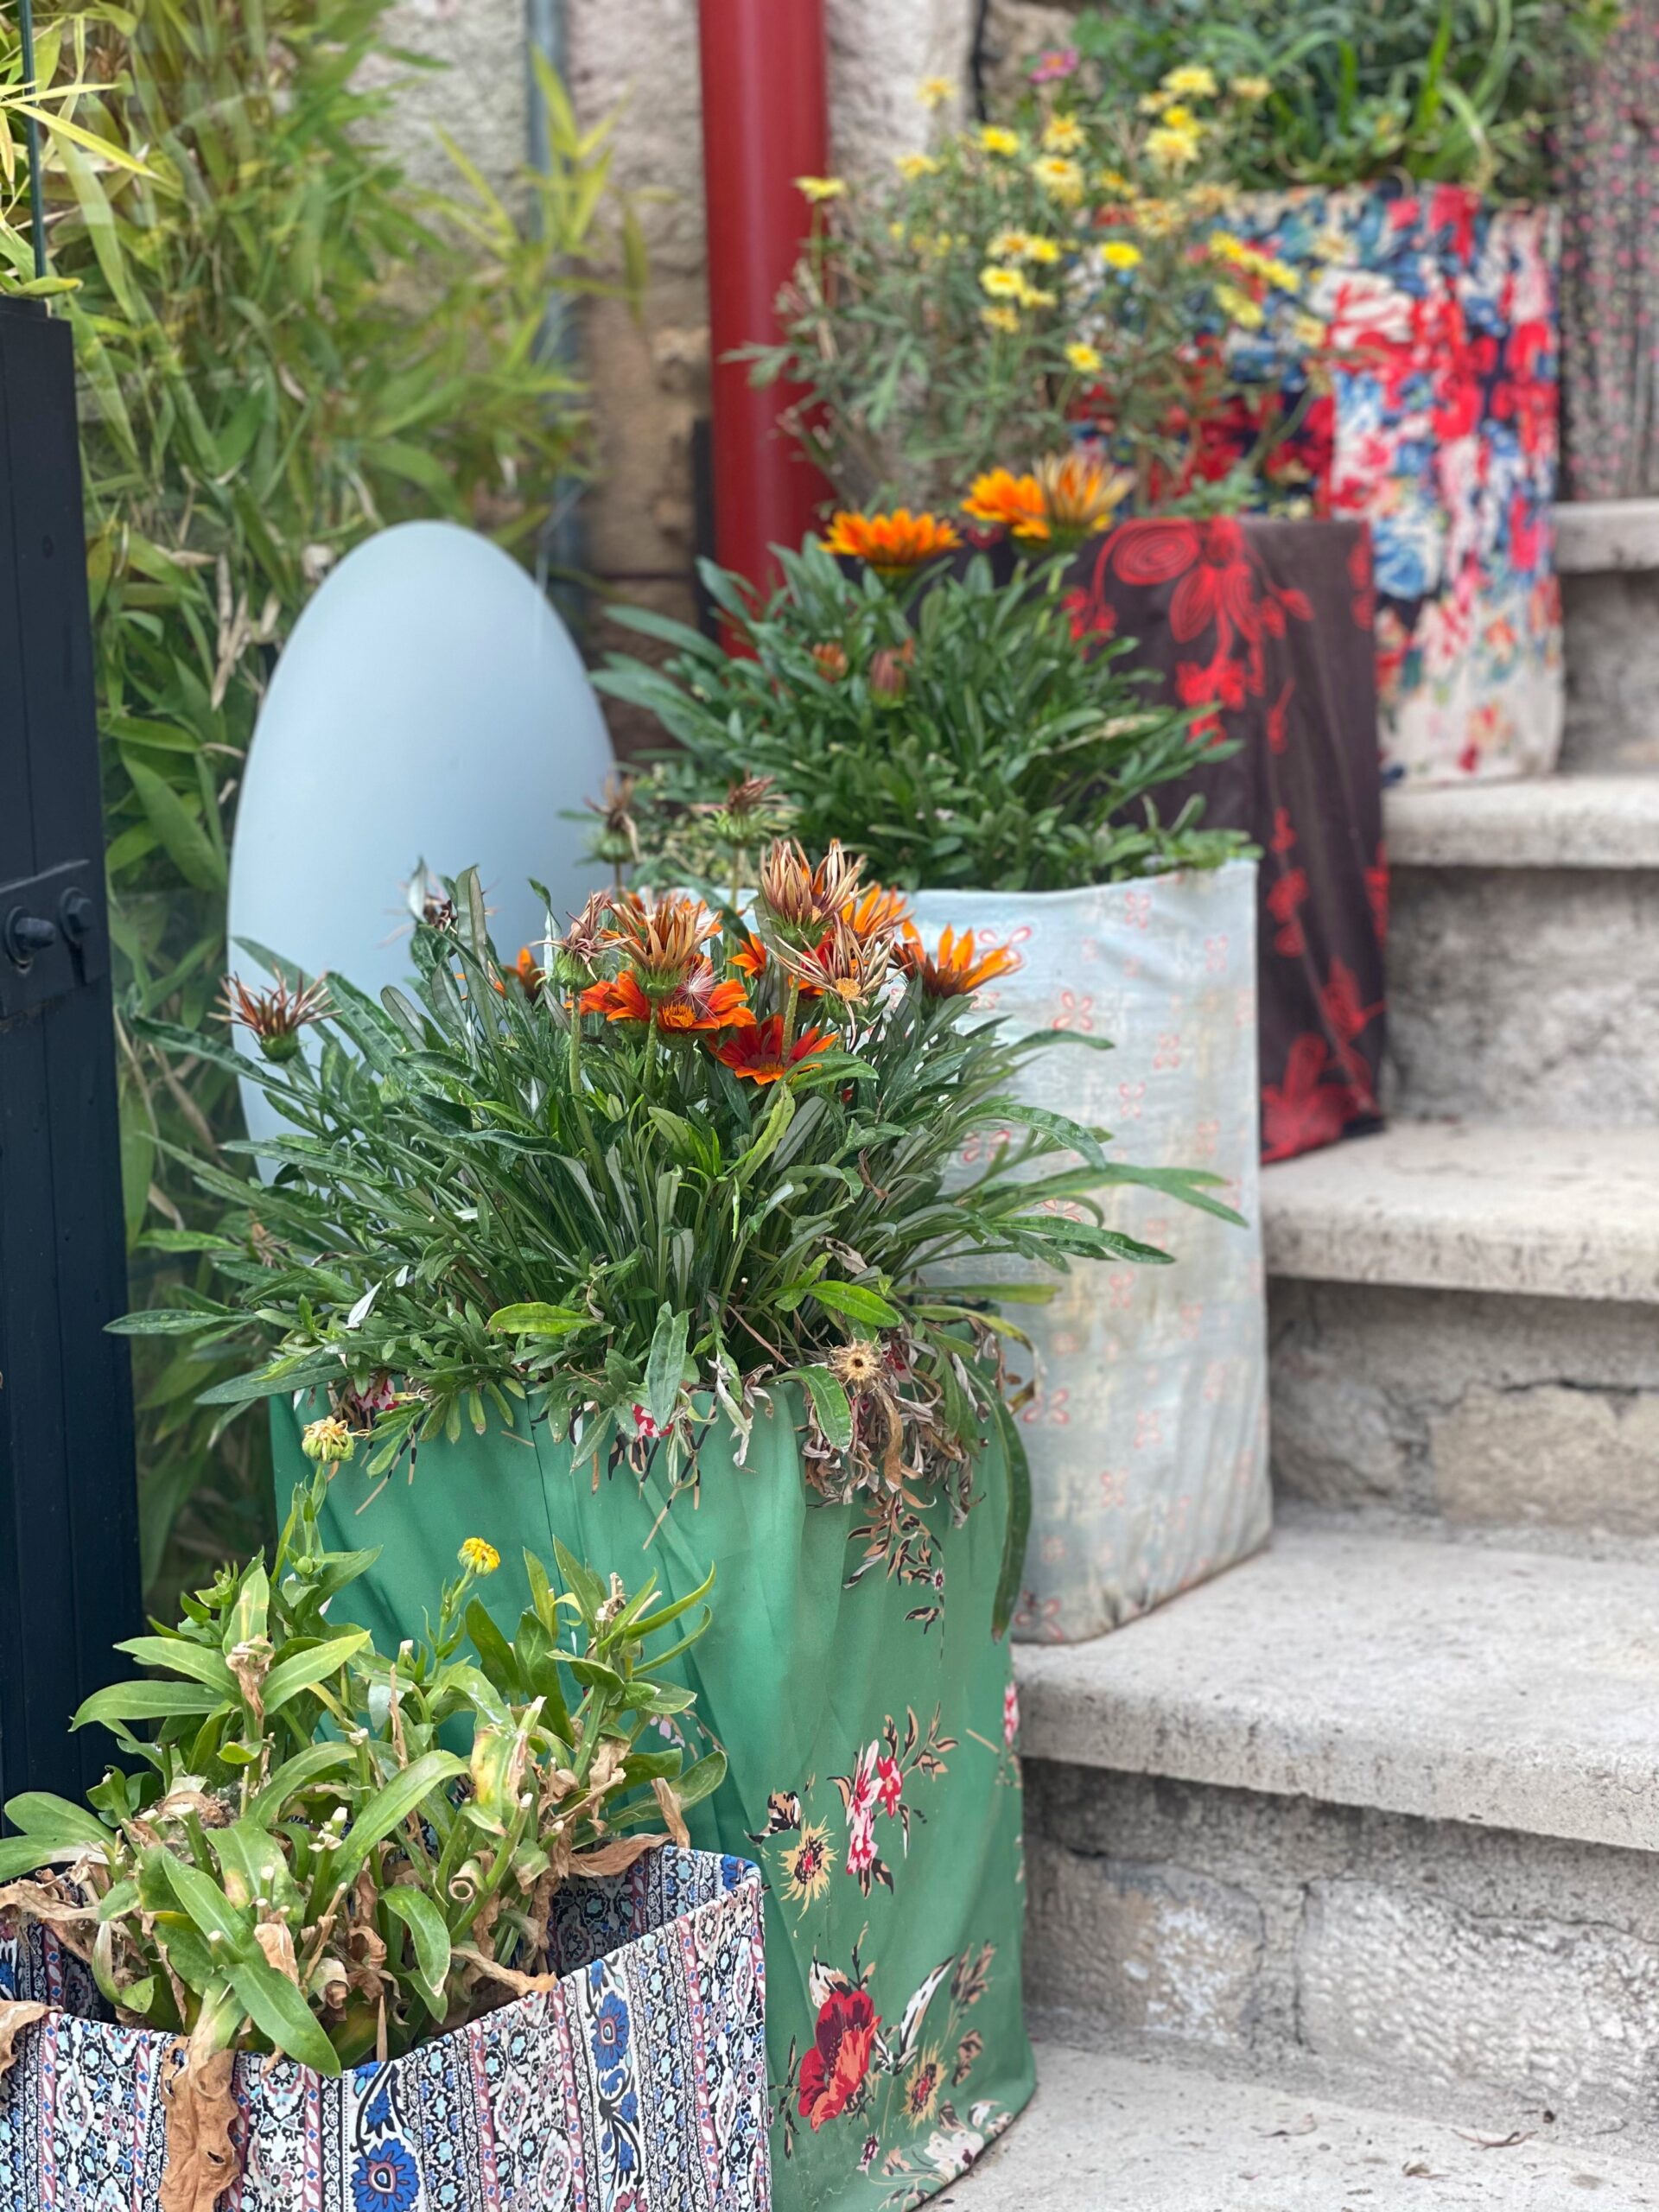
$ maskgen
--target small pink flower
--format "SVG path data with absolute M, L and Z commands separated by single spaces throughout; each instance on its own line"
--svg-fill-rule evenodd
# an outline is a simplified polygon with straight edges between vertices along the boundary
M 874 1811 L 855 1812 L 850 1821 L 845 1866 L 848 1875 L 855 1877 L 868 1872 L 874 1867 L 877 1858 L 874 1826 Z
M 1065 80 L 1076 73 L 1080 62 L 1079 50 L 1074 46 L 1046 49 L 1041 54 L 1029 73 L 1031 83 L 1039 85 Z
M 877 1757 L 875 1766 L 878 1800 L 882 1812 L 891 1818 L 898 1814 L 902 1796 L 903 1776 L 898 1763 L 889 1756 L 883 1754 Z
M 1011 1681 L 1006 1688 L 1003 1703 L 1003 1729 L 1005 1745 L 1011 1749 L 1018 1734 L 1020 1724 L 1020 1709 L 1017 1686 Z

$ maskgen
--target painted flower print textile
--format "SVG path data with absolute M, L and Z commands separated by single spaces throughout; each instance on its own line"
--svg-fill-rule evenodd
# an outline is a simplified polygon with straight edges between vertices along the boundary
M 1024 1899 L 1020 1787 L 1008 1642 L 993 1641 L 991 1620 L 1009 1506 L 1001 1452 L 989 1442 L 956 1484 L 908 1484 L 890 1500 L 897 1529 L 867 1495 L 847 1503 L 814 1491 L 802 1470 L 792 1384 L 757 1421 L 743 1459 L 723 1418 L 712 1422 L 699 1445 L 696 1491 L 670 1498 L 659 1453 L 641 1476 L 620 1458 L 597 1481 L 540 1427 L 422 1446 L 412 1483 L 335 1484 L 328 1509 L 355 1545 L 382 1545 L 360 1620 L 392 1649 L 411 1592 L 429 1585 L 429 1558 L 452 1555 L 462 1522 L 489 1529 L 503 1563 L 480 1591 L 497 1622 L 510 1625 L 525 1596 L 517 1561 L 552 1529 L 598 1573 L 638 1579 L 649 1561 L 669 1601 L 695 1592 L 715 1566 L 711 1626 L 671 1669 L 695 1692 L 697 1718 L 728 1755 L 727 1783 L 686 1816 L 696 1844 L 760 1864 L 765 1888 L 768 2092 L 774 2201 L 780 2212 L 900 2212 L 945 2187 L 1022 2107 L 1033 2084 L 1022 2017 L 1020 1959 Z M 600 2092 L 643 2031 L 638 2004 L 623 2022 L 596 1999 L 584 2016 Z M 280 1482 L 299 1449 L 293 1414 L 283 1406 L 274 1429 Z M 624 2162 L 633 2115 L 615 2098 L 604 2110 Z M 658 2196 L 641 2190 L 639 2212 L 658 2212 Z
M 1315 400 L 1286 462 L 1306 471 L 1318 513 L 1371 524 L 1375 555 L 1379 693 L 1384 770 L 1390 779 L 1439 783 L 1549 772 L 1559 756 L 1564 709 L 1560 608 L 1551 516 L 1558 468 L 1559 345 L 1555 297 L 1560 228 L 1555 211 L 1500 206 L 1463 187 L 1388 185 L 1330 192 L 1313 188 L 1243 197 L 1227 219 L 1237 236 L 1317 275 L 1300 296 L 1268 303 L 1264 330 L 1230 340 L 1266 370 L 1277 357 L 1295 390 L 1296 317 L 1312 312 L 1344 355 L 1329 399 Z
M 231 2195 L 238 2212 L 544 2212 L 582 2206 L 589 2212 L 769 2212 L 760 1886 L 752 1864 L 664 1847 L 617 1879 L 572 1884 L 556 1902 L 561 1980 L 552 1992 L 528 1996 L 388 2064 L 366 2063 L 331 2082 L 288 2061 L 242 2056 L 235 2063 L 244 2177 Z M 166 2036 L 111 2026 L 86 1974 L 35 1929 L 24 1936 L 0 1923 L 0 1998 L 32 1998 L 60 2008 L 22 2035 L 19 2056 L 0 2084 L 0 2212 L 156 2212 L 166 2158 L 163 2085 L 182 2048 Z
M 1027 1641 L 1077 1641 L 1117 1626 L 1256 1550 L 1269 1533 L 1266 1357 L 1259 1206 L 1255 863 L 1237 861 L 1218 869 L 1046 894 L 921 893 L 913 902 L 920 927 L 981 927 L 1014 945 L 1022 964 L 977 995 L 976 1005 L 1023 1032 L 1068 1029 L 1114 1040 L 1110 1052 L 1039 1054 L 1021 1077 L 1024 1099 L 1114 1131 L 1117 1148 L 1140 1159 L 1201 1165 L 1226 1179 L 1217 1195 L 1243 1215 L 1247 1227 L 1172 1210 L 1152 1192 L 1120 1192 L 1108 1224 L 1174 1253 L 1173 1266 L 1072 1270 L 1049 1304 L 1014 1308 L 1042 1362 L 1035 1393 L 1017 1414 L 1033 1475 L 1033 1521 L 1014 1635 Z
M 1365 525 L 1225 518 L 1131 520 L 1078 561 L 1071 602 L 1080 631 L 1135 639 L 1130 664 L 1155 672 L 1161 699 L 1200 708 L 1197 734 L 1238 741 L 1231 757 L 1201 764 L 1163 803 L 1176 807 L 1191 791 L 1203 796 L 1207 823 L 1244 830 L 1261 849 L 1256 927 L 1262 1159 L 1281 1160 L 1377 1125 L 1386 1019 L 1384 972 L 1389 880 L 1383 849 L 1373 633 L 1376 613 L 1370 533 Z

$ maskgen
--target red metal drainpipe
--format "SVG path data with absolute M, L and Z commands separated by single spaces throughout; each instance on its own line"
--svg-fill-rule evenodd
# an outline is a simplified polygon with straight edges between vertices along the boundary
M 760 583 L 776 579 L 772 545 L 798 546 L 830 487 L 779 426 L 778 416 L 798 394 L 796 386 L 751 386 L 747 364 L 725 359 L 734 348 L 776 335 L 775 299 L 794 265 L 808 226 L 809 210 L 793 180 L 825 173 L 829 158 L 823 0 L 700 0 L 700 41 L 712 371 L 715 550 L 720 564 Z

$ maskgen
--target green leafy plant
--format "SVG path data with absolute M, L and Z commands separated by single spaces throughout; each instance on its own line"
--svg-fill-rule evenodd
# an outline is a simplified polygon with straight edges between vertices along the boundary
M 369 89 L 365 64 L 385 56 L 390 0 L 135 0 L 61 9 L 42 0 L 36 58 L 46 130 L 43 173 L 55 311 L 71 321 L 82 379 L 83 448 L 119 1011 L 124 1166 L 136 1283 L 149 1296 L 197 1276 L 206 1222 L 185 1164 L 238 1129 L 235 1090 L 219 1060 L 197 1051 L 223 969 L 226 861 L 242 760 L 275 656 L 318 581 L 345 551 L 386 523 L 432 513 L 474 524 L 516 550 L 532 551 L 558 478 L 584 470 L 591 454 L 586 394 L 541 342 L 550 296 L 639 283 L 638 233 L 609 198 L 608 126 L 582 130 L 550 72 L 537 74 L 551 151 L 546 172 L 524 171 L 504 199 L 452 143 L 453 190 L 417 189 L 385 146 L 394 99 L 384 66 Z M 261 1541 L 265 1491 L 251 1430 L 232 1434 L 194 1404 L 205 1375 L 195 1350 L 175 1346 L 139 1363 L 145 1582 L 160 1600 L 207 1560 Z M 1 117 L 0 285 L 33 288 L 17 99 Z M 14 10 L 0 23 L 0 84 L 17 88 L 22 67 Z M 170 1057 L 157 1052 L 141 1025 L 161 1013 L 192 1039 Z
M 632 1593 L 601 1580 L 558 1546 L 563 1591 L 526 1555 L 532 1602 L 509 1642 L 473 1592 L 499 1560 L 483 1539 L 469 1539 L 425 1634 L 386 1660 L 341 1618 L 341 1602 L 378 1554 L 326 1549 L 319 1517 L 334 1466 L 353 1445 L 339 1423 L 325 1419 L 307 1433 L 318 1471 L 296 1494 L 269 1570 L 262 1555 L 186 1600 L 178 1627 L 119 1645 L 154 1676 L 111 1686 L 85 1703 L 74 1725 L 107 1727 L 137 1770 L 112 1770 L 81 1807 L 38 1792 L 12 1799 L 5 1811 L 22 1834 L 0 1844 L 0 1904 L 46 1922 L 90 1967 L 118 2020 L 189 2037 L 192 2069 L 228 2050 L 276 2050 L 328 2075 L 378 2054 L 391 2056 L 507 2001 L 550 1971 L 550 1899 L 565 1881 L 620 1871 L 671 1831 L 684 1840 L 683 1810 L 719 1786 L 726 1763 L 718 1750 L 690 1764 L 656 1730 L 693 1700 L 659 1671 L 703 1633 L 709 1614 L 652 1655 L 646 1645 L 702 1602 L 714 1578 L 680 1602 L 657 1604 L 652 1580 Z
M 1036 60 L 1037 77 L 1087 111 L 1129 109 L 1176 67 L 1207 67 L 1221 82 L 1259 78 L 1270 88 L 1225 147 L 1229 174 L 1242 186 L 1352 185 L 1400 173 L 1416 180 L 1469 184 L 1510 197 L 1539 198 L 1555 188 L 1555 145 L 1574 68 L 1597 53 L 1620 13 L 1615 0 L 1408 0 L 1382 8 L 1368 0 L 1320 0 L 1289 10 L 1268 0 L 1157 0 L 1142 9 L 1084 11 L 1072 31 L 1076 69 L 1058 74 L 1069 55 Z
M 976 476 L 997 468 L 1024 470 L 1087 425 L 1132 477 L 1140 504 L 1167 509 L 1197 492 L 1206 504 L 1275 504 L 1282 495 L 1264 465 L 1290 427 L 1281 397 L 1281 368 L 1249 343 L 1272 297 L 1299 295 L 1306 272 L 1230 241 L 1222 222 L 1236 194 L 1226 168 L 1232 140 L 1253 129 L 1267 80 L 1224 86 L 1205 71 L 1192 87 L 1139 104 L 1034 104 L 1029 115 L 956 132 L 899 160 L 896 176 L 864 182 L 802 179 L 817 202 L 810 240 L 779 302 L 779 342 L 749 349 L 756 381 L 789 380 L 804 392 L 785 419 L 849 504 L 950 505 Z M 1236 452 L 1212 469 L 1205 432 L 1220 420 L 1248 428 L 1242 469 Z M 1297 336 L 1301 355 L 1321 365 L 1327 352 L 1325 327 L 1304 315 Z
M 1190 799 L 1167 823 L 1159 821 L 1153 793 L 1194 766 L 1191 713 L 1147 704 L 1144 680 L 1119 665 L 1127 644 L 1078 639 L 1067 607 L 1065 560 L 1020 565 L 1001 579 L 982 554 L 956 574 L 935 559 L 884 577 L 867 564 L 849 569 L 811 543 L 781 559 L 782 582 L 761 601 L 738 579 L 705 564 L 703 585 L 725 619 L 729 648 L 647 611 L 618 609 L 618 618 L 673 649 L 664 667 L 613 656 L 596 681 L 605 691 L 652 711 L 676 744 L 632 798 L 652 874 L 667 880 L 752 880 L 757 842 L 752 817 L 723 804 L 729 787 L 761 778 L 810 848 L 852 831 L 880 879 L 907 889 L 1053 890 L 1187 866 L 1214 866 L 1245 849 L 1238 834 L 1199 827 L 1202 802 Z M 881 518 L 843 518 L 848 543 L 873 526 Z
M 251 1147 L 278 1169 L 264 1189 L 204 1165 L 197 1172 L 226 1205 L 214 1262 L 229 1294 L 129 1318 L 124 1327 L 257 1351 L 258 1365 L 207 1393 L 223 1406 L 326 1386 L 343 1419 L 372 1433 L 367 1471 L 382 1474 L 413 1445 L 529 1412 L 583 1469 L 626 1463 L 680 1487 L 696 1481 L 700 1438 L 719 1419 L 746 1441 L 758 1405 L 781 1392 L 801 1426 L 810 1480 L 828 1497 L 869 1500 L 874 1555 L 925 1542 L 908 1490 L 941 1485 L 966 1510 L 977 1443 L 995 1421 L 1018 1447 L 998 1387 L 995 1346 L 1020 1334 L 999 1304 L 1052 1294 L 1049 1275 L 1077 1261 L 1160 1262 L 1167 1256 L 1108 1223 L 1098 1193 L 1140 1185 L 1232 1219 L 1205 1173 L 1109 1158 L 1106 1135 L 1017 1099 L 1019 1071 L 1038 1051 L 1096 1042 L 1045 1033 L 1015 1043 L 971 1001 L 1013 957 L 950 937 L 931 955 L 906 931 L 902 899 L 862 884 L 860 863 L 834 848 L 815 866 L 782 843 L 764 859 L 752 922 L 715 918 L 693 898 L 596 897 L 539 964 L 529 950 L 507 969 L 490 943 L 476 874 L 456 883 L 452 915 L 416 931 L 420 1002 L 391 988 L 379 1007 L 334 977 L 316 1054 L 289 1052 L 292 1028 L 260 1018 L 261 1083 L 292 1131 Z M 1031 1262 L 1035 1279 L 1007 1290 L 982 1280 L 987 1262 Z M 1017 1515 L 1004 1574 L 1004 1617 L 1013 1600 L 1024 1535 Z

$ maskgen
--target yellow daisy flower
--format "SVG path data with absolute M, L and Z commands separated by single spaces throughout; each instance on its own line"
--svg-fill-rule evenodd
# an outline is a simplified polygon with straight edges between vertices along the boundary
M 995 306 L 982 308 L 980 320 L 988 327 L 1001 334 L 1016 335 L 1021 328 L 1020 315 L 1015 308 L 1007 306 Z
M 1030 237 L 1024 242 L 1023 257 L 1031 262 L 1045 265 L 1052 265 L 1058 263 L 1062 257 L 1062 248 L 1057 241 L 1047 238 Z
M 1006 229 L 995 234 L 989 242 L 988 251 L 991 258 L 1004 260 L 1023 257 L 1031 242 L 1025 232 L 1013 229 Z
M 1044 190 L 1064 201 L 1073 202 L 1081 199 L 1084 184 L 1084 175 L 1080 165 L 1073 160 L 1058 156 L 1046 156 L 1031 164 L 1031 175 Z
M 1132 270 L 1141 264 L 1143 257 L 1140 249 L 1129 242 L 1113 239 L 1101 247 L 1101 258 L 1107 266 L 1122 270 Z
M 1170 102 L 1172 95 L 1161 91 L 1154 91 L 1141 95 L 1137 103 L 1138 111 L 1144 115 L 1155 117 L 1160 115 Z
M 1052 292 L 1033 285 L 1022 280 L 1019 298 L 1020 305 L 1029 309 L 1035 309 L 1052 308 L 1057 304 L 1057 296 Z
M 1160 88 L 1168 94 L 1176 97 L 1214 98 L 1218 91 L 1217 82 L 1211 69 L 1202 65 L 1185 65 L 1167 72 L 1160 81 Z
M 1218 283 L 1214 288 L 1214 296 L 1217 304 L 1239 327 L 1252 330 L 1261 328 L 1266 320 L 1261 305 L 1235 286 Z
M 1095 182 L 1099 189 L 1115 196 L 1132 197 L 1135 188 L 1131 181 L 1121 172 L 1111 168 L 1104 168 L 1096 173 Z
M 938 173 L 940 164 L 935 157 L 924 152 L 915 151 L 895 156 L 895 165 L 902 176 L 907 181 L 912 181 Z
M 460 1564 L 480 1576 L 493 1574 L 500 1566 L 500 1555 L 496 1548 L 481 1537 L 473 1536 L 465 1540 L 460 1548 L 458 1556 Z
M 981 289 L 995 299 L 1016 299 L 1021 296 L 1026 288 L 1026 280 L 1015 270 L 1002 266 L 988 265 L 981 270 L 979 278 Z
M 1147 154 L 1157 167 L 1168 172 L 1175 172 L 1192 165 L 1199 156 L 1199 141 L 1196 130 L 1159 127 L 1148 132 L 1146 143 Z
M 1084 144 L 1085 135 L 1083 126 L 1071 116 L 1055 114 L 1049 118 L 1042 131 L 1042 144 L 1047 151 L 1060 154 L 1073 154 Z
M 1262 75 L 1247 75 L 1232 79 L 1229 88 L 1236 98 L 1251 103 L 1258 103 L 1270 97 L 1273 88 L 1270 79 Z
M 1162 120 L 1166 128 L 1179 130 L 1197 129 L 1197 120 L 1190 109 L 1176 103 L 1165 109 Z
M 936 110 L 954 99 L 958 88 L 952 79 L 941 76 L 930 76 L 923 79 L 918 86 L 917 98 L 925 109 Z
M 811 205 L 825 202 L 845 195 L 848 190 L 846 180 L 836 177 L 801 176 L 794 180 L 796 188 Z
M 988 124 L 982 127 L 978 134 L 978 142 L 982 150 L 995 156 L 1007 157 L 1017 156 L 1021 149 L 1021 142 L 1018 133 L 1006 126 Z
M 1077 340 L 1065 347 L 1065 356 L 1071 367 L 1079 374 L 1090 375 L 1097 372 L 1103 365 L 1103 357 L 1096 347 L 1085 342 Z

